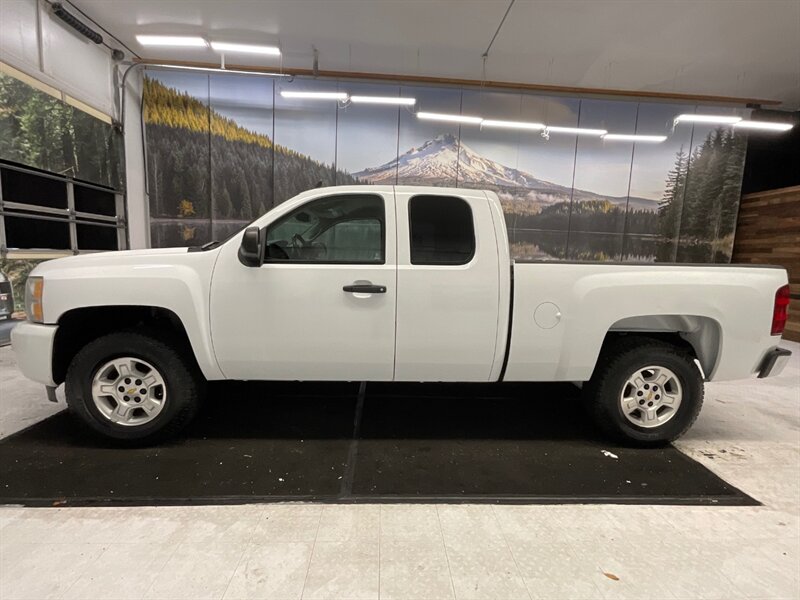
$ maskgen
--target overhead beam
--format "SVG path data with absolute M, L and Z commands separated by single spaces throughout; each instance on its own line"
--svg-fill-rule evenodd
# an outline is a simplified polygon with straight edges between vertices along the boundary
M 500 89 L 546 93 L 550 94 L 591 96 L 674 102 L 686 102 L 706 104 L 719 104 L 754 107 L 761 106 L 777 106 L 781 104 L 779 100 L 726 96 L 604 88 L 594 88 L 501 81 L 480 80 L 429 76 L 388 74 L 364 72 L 321 70 L 315 72 L 311 69 L 291 68 L 282 68 L 280 73 L 290 75 L 398 83 L 406 83 L 471 87 L 488 87 Z M 219 64 L 215 63 L 191 61 L 173 61 L 162 59 L 138 59 L 134 62 L 149 65 L 168 64 L 176 66 L 219 69 Z M 272 68 L 227 64 L 227 69 L 260 73 L 276 72 L 276 68 Z

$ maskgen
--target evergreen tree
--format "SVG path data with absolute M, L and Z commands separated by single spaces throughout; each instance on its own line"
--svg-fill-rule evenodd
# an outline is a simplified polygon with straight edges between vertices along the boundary
M 664 192 L 658 210 L 659 223 L 658 231 L 664 240 L 671 243 L 677 239 L 680 225 L 680 219 L 689 164 L 688 157 L 682 146 L 676 154 L 674 166 L 668 173 Z
M 121 188 L 122 155 L 120 134 L 111 126 L 67 104 L 8 75 L 0 73 L 0 157 L 46 170 L 72 175 L 89 181 Z
M 217 212 L 219 217 L 225 219 L 231 218 L 233 211 L 233 205 L 227 188 L 223 188 L 221 193 L 217 202 Z

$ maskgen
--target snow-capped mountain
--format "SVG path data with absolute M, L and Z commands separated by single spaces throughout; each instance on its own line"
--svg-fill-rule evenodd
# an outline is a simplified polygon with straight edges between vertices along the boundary
M 567 202 L 572 198 L 579 200 L 607 200 L 615 204 L 626 204 L 628 197 L 608 197 L 584 190 L 577 190 L 538 178 L 527 172 L 506 166 L 481 155 L 450 134 L 444 134 L 427 141 L 419 147 L 413 147 L 397 158 L 382 165 L 368 168 L 352 174 L 363 182 L 377 184 L 414 184 L 443 185 L 469 187 L 484 187 L 505 195 L 509 194 L 519 199 L 524 196 L 543 204 Z M 642 198 L 630 198 L 631 207 L 656 211 L 659 202 Z
M 447 134 L 437 136 L 418 147 L 413 147 L 397 159 L 376 167 L 368 168 L 352 175 L 366 182 L 378 184 L 399 182 L 424 181 L 434 185 L 439 184 L 447 184 L 454 185 L 457 179 L 461 183 L 479 183 L 491 186 L 510 187 L 538 187 L 542 184 L 550 186 L 555 185 L 537 179 L 528 173 L 505 166 L 482 156 L 464 144 L 460 144 L 455 136 Z

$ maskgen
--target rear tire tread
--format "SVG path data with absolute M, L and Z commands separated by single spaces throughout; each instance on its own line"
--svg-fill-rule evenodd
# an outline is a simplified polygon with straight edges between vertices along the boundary
M 587 410 L 598 427 L 610 437 L 627 445 L 638 447 L 656 447 L 665 445 L 679 438 L 689 430 L 698 418 L 704 399 L 704 387 L 701 374 L 694 363 L 694 357 L 684 350 L 673 345 L 651 338 L 640 336 L 625 336 L 607 346 L 598 360 L 598 365 L 590 380 L 583 388 Z M 629 370 L 629 365 L 643 356 L 653 356 L 670 357 L 692 370 L 679 373 L 684 389 L 684 402 L 689 410 L 688 418 L 679 414 L 662 426 L 649 431 L 638 431 L 621 420 L 615 411 L 620 391 L 617 387 L 619 375 Z M 693 380 L 685 381 L 685 374 L 695 375 Z M 674 421 L 681 423 L 676 429 Z

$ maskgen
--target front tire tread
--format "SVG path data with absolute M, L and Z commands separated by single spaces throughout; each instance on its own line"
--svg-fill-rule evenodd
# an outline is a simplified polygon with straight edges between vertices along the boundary
M 176 436 L 191 422 L 198 412 L 203 390 L 201 378 L 195 366 L 181 355 L 174 346 L 153 334 L 134 331 L 121 331 L 102 336 L 89 343 L 76 354 L 68 369 L 65 382 L 65 394 L 68 408 L 86 426 L 94 432 L 115 440 L 132 444 L 151 444 Z M 91 394 L 91 380 L 101 361 L 120 355 L 138 356 L 157 367 L 165 379 L 167 386 L 167 405 L 162 413 L 152 421 L 138 427 L 116 425 L 103 417 L 94 406 Z

